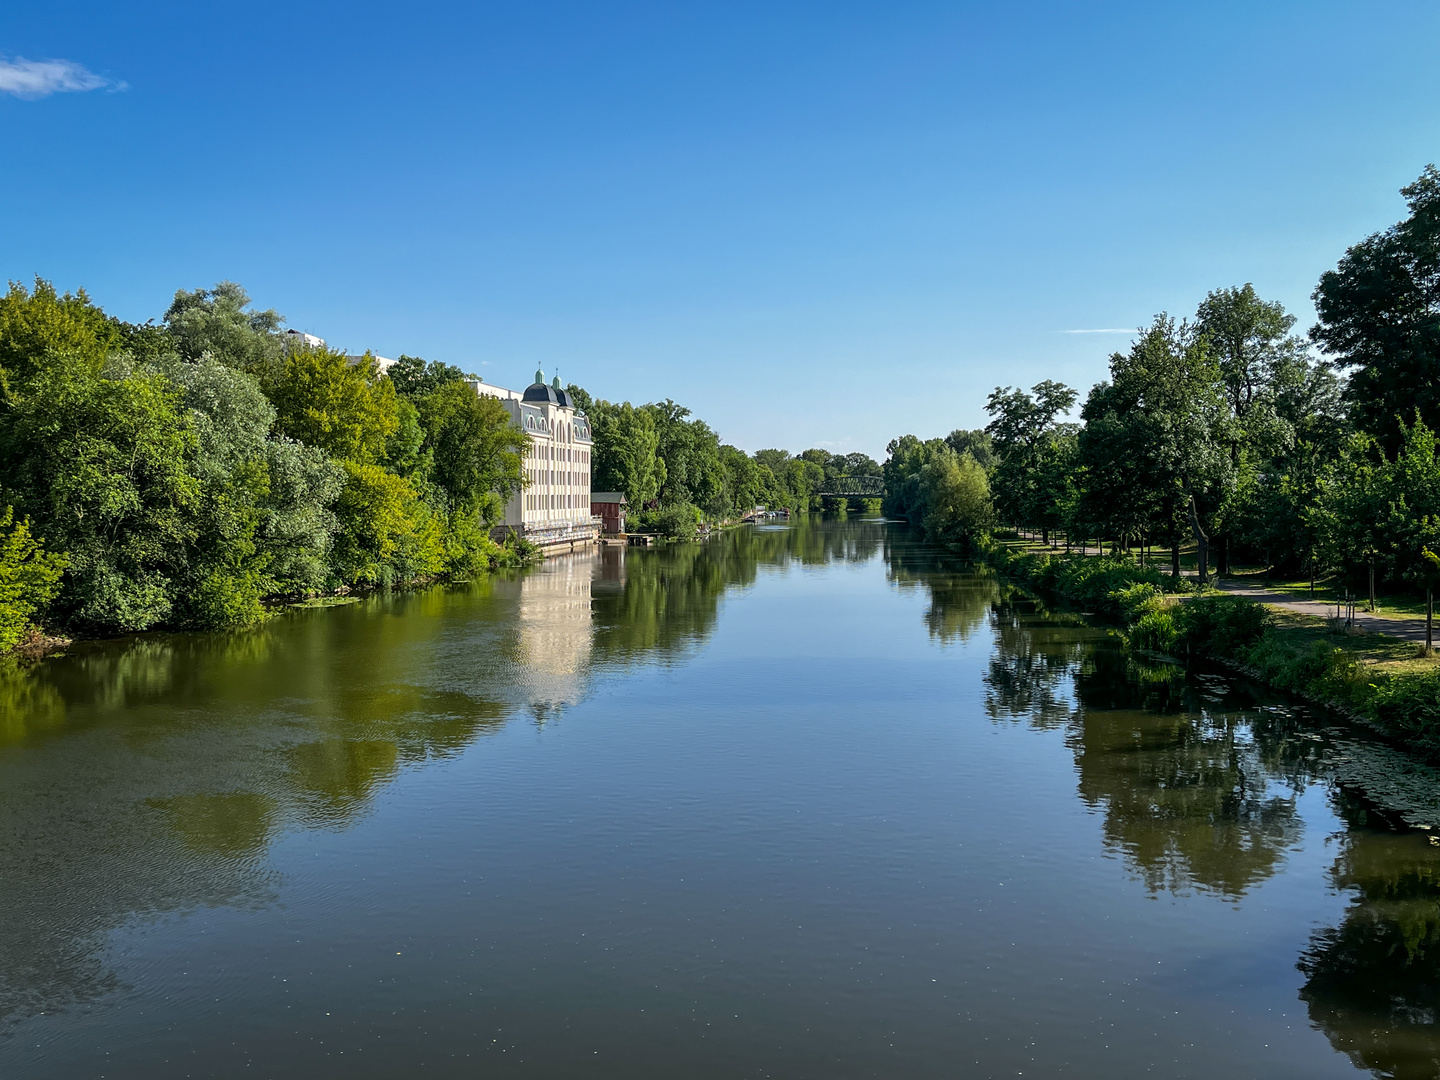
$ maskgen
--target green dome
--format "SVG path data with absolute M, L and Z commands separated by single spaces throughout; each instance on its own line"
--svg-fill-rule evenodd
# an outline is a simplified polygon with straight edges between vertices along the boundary
M 552 385 L 554 389 L 558 390 L 562 389 L 560 381 L 558 374 L 554 377 Z
M 534 380 L 535 384 L 544 384 L 545 381 L 542 369 L 537 369 Z

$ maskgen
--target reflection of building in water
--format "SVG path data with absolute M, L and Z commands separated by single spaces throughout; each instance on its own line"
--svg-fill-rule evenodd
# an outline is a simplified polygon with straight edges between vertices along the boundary
M 623 587 L 623 551 L 617 549 L 556 557 L 517 580 L 497 584 L 497 592 L 514 588 L 518 593 L 515 654 L 530 704 L 538 715 L 579 702 L 584 695 L 593 649 L 592 594 L 597 589 Z

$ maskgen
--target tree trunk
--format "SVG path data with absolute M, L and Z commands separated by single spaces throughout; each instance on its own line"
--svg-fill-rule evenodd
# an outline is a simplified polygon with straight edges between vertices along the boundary
M 1217 549 L 1217 576 L 1225 576 L 1230 573 L 1229 558 L 1229 538 L 1227 533 L 1218 537 L 1216 541 Z
M 1426 654 L 1429 655 L 1433 650 L 1433 637 L 1432 633 L 1433 615 L 1433 586 L 1427 586 L 1426 631 Z
M 1202 588 L 1208 584 L 1208 539 L 1201 526 L 1193 495 L 1188 504 L 1188 513 L 1190 524 L 1197 546 L 1197 557 L 1198 583 Z
M 1050 532 L 1048 527 L 1042 529 L 1042 539 L 1047 548 L 1050 546 Z
M 1171 577 L 1178 581 L 1180 577 L 1180 547 L 1178 534 L 1172 535 L 1171 558 Z
M 1372 556 L 1369 568 L 1369 610 L 1372 614 L 1376 612 L 1375 579 L 1375 564 Z

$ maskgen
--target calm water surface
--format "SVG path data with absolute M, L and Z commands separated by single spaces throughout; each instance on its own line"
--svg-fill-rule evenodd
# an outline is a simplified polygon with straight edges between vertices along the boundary
M 1432 1077 L 1440 1074 L 1440 848 L 1351 778 L 1372 748 L 1318 717 L 1230 682 L 1128 659 L 1112 637 L 937 557 L 895 526 L 857 519 L 735 532 L 699 546 L 575 555 L 524 575 L 286 615 L 240 636 L 152 636 L 91 645 L 0 680 L 0 1077 L 991 1077 Z

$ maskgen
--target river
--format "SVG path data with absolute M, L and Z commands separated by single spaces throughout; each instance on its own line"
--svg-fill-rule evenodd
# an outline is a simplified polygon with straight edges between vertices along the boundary
M 1436 777 L 1302 707 L 1227 678 L 1129 657 L 1114 636 L 929 550 L 902 527 L 863 518 L 730 531 L 703 544 L 566 556 L 527 573 L 281 614 L 257 630 L 233 635 L 150 635 L 91 644 L 0 678 L 0 1077 L 726 1077 L 1432 1077 L 1440 1075 L 1440 851 L 1416 817 Z M 1411 805 L 1385 804 L 1385 778 L 1407 769 Z

